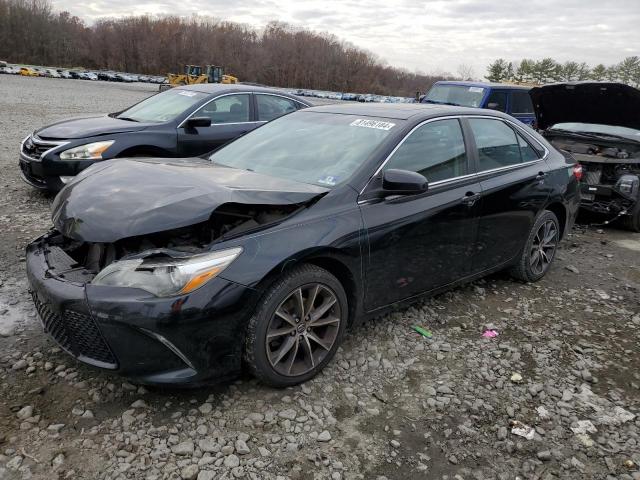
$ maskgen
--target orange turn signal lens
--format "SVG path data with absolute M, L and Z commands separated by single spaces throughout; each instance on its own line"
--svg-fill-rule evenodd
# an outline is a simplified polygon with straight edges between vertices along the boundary
M 194 290 L 198 288 L 204 284 L 209 280 L 217 275 L 223 268 L 218 267 L 214 267 L 207 271 L 199 273 L 189 280 L 186 284 L 177 294 L 184 294 L 189 293 Z

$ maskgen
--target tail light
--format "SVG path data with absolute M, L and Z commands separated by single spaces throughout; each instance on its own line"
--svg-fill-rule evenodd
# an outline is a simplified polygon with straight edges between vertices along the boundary
M 583 167 L 578 163 L 574 165 L 573 170 L 573 174 L 575 178 L 579 181 L 582 179 L 583 175 Z

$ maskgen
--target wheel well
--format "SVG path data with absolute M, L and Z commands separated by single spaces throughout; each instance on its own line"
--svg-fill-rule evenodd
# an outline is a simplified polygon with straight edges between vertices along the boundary
M 306 264 L 310 264 L 315 265 L 326 270 L 338 279 L 345 291 L 349 305 L 349 311 L 348 326 L 352 325 L 356 319 L 359 306 L 359 299 L 356 282 L 352 273 L 348 267 L 342 262 L 332 257 L 322 256 L 313 256 L 311 257 L 305 257 L 295 261 L 289 261 L 280 267 L 273 270 L 269 273 L 261 283 L 261 288 L 263 291 L 285 272 L 299 265 Z
M 559 203 L 558 201 L 547 206 L 546 209 L 554 213 L 558 219 L 560 226 L 560 238 L 564 237 L 566 225 L 567 214 L 566 209 L 563 204 Z

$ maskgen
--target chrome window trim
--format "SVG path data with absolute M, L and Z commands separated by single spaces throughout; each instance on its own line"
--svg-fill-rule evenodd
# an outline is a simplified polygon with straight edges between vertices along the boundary
M 438 120 L 459 119 L 470 119 L 477 118 L 501 121 L 509 124 L 528 141 L 534 142 L 544 150 L 544 155 L 536 160 L 516 164 L 450 178 L 428 184 L 431 186 L 437 186 L 450 183 L 455 183 L 459 181 L 474 177 L 483 177 L 489 174 L 512 170 L 525 166 L 531 165 L 546 160 L 550 152 L 546 147 L 530 135 L 512 120 L 500 117 L 478 114 L 464 114 L 462 115 L 454 115 L 431 118 L 423 121 L 410 130 L 394 148 L 381 164 L 375 172 L 369 179 L 358 195 L 362 195 L 371 182 L 381 171 L 398 149 L 413 132 L 424 125 Z
M 502 121 L 509 124 L 528 141 L 531 143 L 533 142 L 543 149 L 544 155 L 537 160 L 545 160 L 551 152 L 547 148 L 523 129 L 521 128 L 522 123 L 517 120 L 515 122 L 509 119 L 497 117 L 486 115 L 480 115 L 468 114 L 460 117 L 469 118 L 481 118 Z M 506 167 L 499 167 L 502 168 L 508 168 L 512 166 Z M 520 163 L 518 165 L 522 165 L 525 163 Z M 518 125 L 519 122 L 521 125 Z
M 289 97 L 284 95 L 275 93 L 257 92 L 253 92 L 253 94 L 257 97 L 259 95 L 265 95 L 274 96 L 282 98 L 289 100 L 303 108 L 308 108 L 314 105 L 307 105 L 298 100 Z M 257 103 L 256 104 L 257 113 L 259 116 L 259 108 L 257 107 Z M 298 107 L 296 111 L 302 109 Z M 269 122 L 267 121 L 261 121 L 264 122 Z M 256 97 L 256 102 L 257 102 L 257 98 Z M 289 112 L 292 113 L 294 112 Z
M 369 179 L 363 188 L 359 193 L 361 196 L 366 189 L 371 181 L 379 174 L 388 162 L 396 152 L 404 143 L 408 137 L 412 135 L 417 129 L 429 123 L 440 120 L 457 119 L 459 120 L 462 116 L 458 115 L 448 116 L 438 117 L 427 119 L 421 122 L 411 129 L 394 148 L 380 165 Z M 462 126 L 460 126 L 461 132 L 464 136 L 464 132 L 462 130 Z M 451 179 L 446 180 L 451 180 L 456 179 L 461 177 L 454 177 Z M 466 145 L 465 147 L 465 154 L 466 152 Z M 469 175 L 474 175 L 472 174 L 466 174 Z
M 209 100 L 193 112 L 178 125 L 177 128 L 182 128 L 187 121 L 198 113 L 202 109 L 210 103 L 220 98 L 232 95 L 250 95 L 254 92 L 242 91 L 238 91 L 240 92 L 235 92 L 224 94 L 219 95 Z M 263 123 L 265 122 L 251 121 L 242 122 L 222 123 L 216 124 L 212 123 L 212 126 L 217 125 L 233 125 L 255 123 Z M 249 109 L 249 113 L 252 111 Z

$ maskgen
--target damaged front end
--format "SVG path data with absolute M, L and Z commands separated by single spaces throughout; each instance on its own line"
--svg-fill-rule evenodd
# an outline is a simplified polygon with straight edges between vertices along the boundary
M 99 272 L 116 261 L 142 259 L 158 259 L 164 257 L 179 259 L 208 252 L 213 245 L 230 239 L 276 225 L 304 207 L 299 205 L 285 205 L 281 206 L 225 204 L 214 211 L 207 221 L 184 227 L 121 239 L 111 242 L 89 242 L 75 239 L 59 234 L 52 239 L 79 265 L 84 268 L 89 281 Z
M 582 181 L 582 195 L 581 208 L 596 213 L 614 217 L 630 215 L 636 208 L 640 199 L 640 144 L 623 144 L 613 145 L 609 142 L 587 142 L 565 136 L 554 136 L 550 138 L 551 142 L 556 148 L 570 153 L 574 159 L 582 165 L 583 172 Z
M 249 172 L 217 167 L 197 161 L 161 162 L 121 160 L 114 162 L 104 162 L 96 169 L 89 169 L 65 188 L 55 200 L 52 215 L 55 229 L 27 246 L 27 272 L 33 299 L 45 329 L 63 349 L 85 363 L 116 371 L 141 383 L 162 384 L 191 384 L 234 376 L 240 369 L 241 332 L 257 296 L 252 288 L 223 278 L 220 274 L 242 254 L 245 237 L 280 224 L 315 203 L 327 190 L 320 187 L 272 179 Z M 153 178 L 153 184 L 145 183 L 145 178 Z

